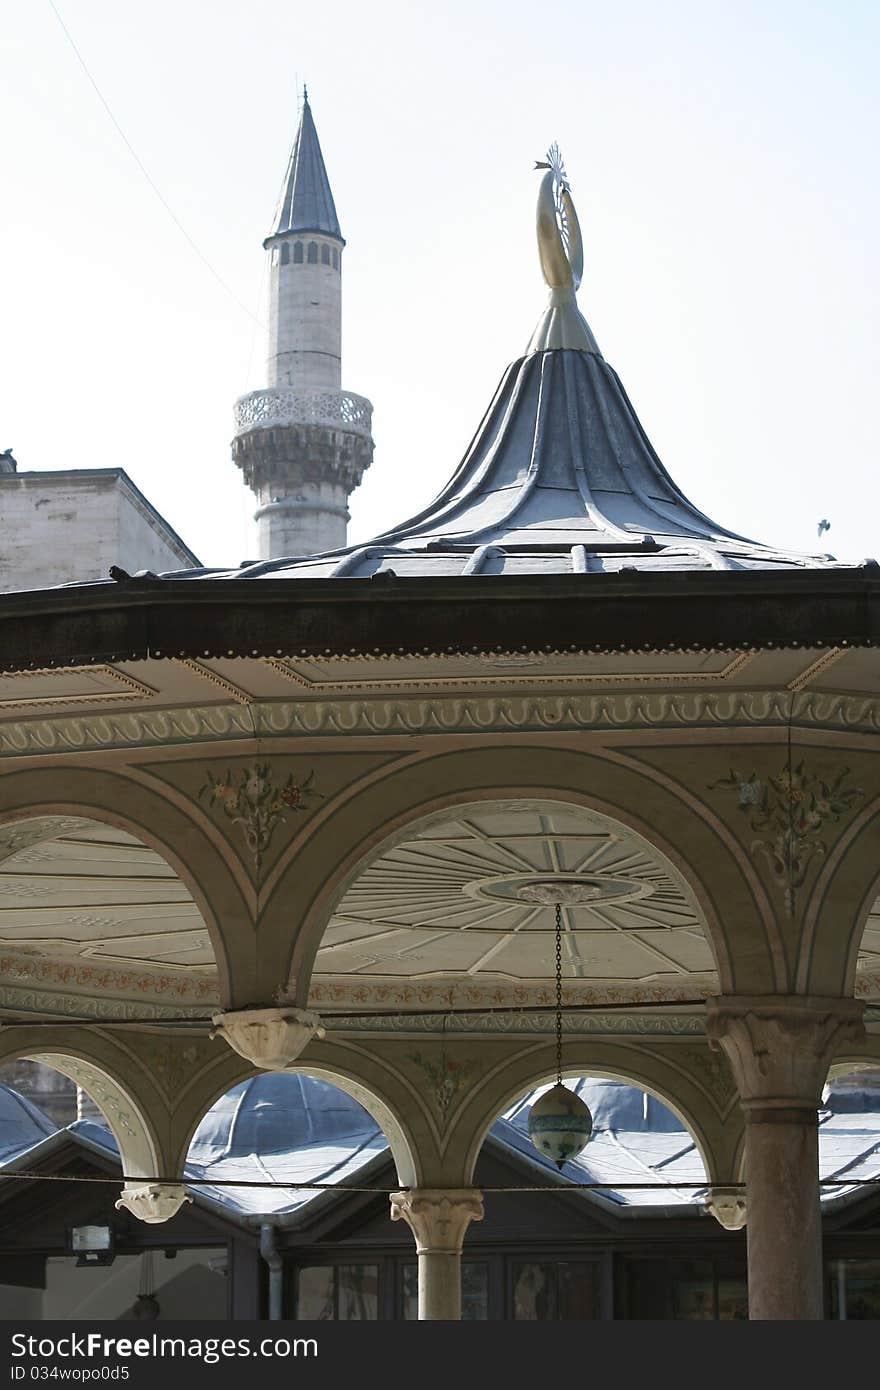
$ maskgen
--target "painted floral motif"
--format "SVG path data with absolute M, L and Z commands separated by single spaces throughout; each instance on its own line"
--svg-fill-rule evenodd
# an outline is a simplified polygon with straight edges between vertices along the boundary
M 423 1070 L 431 1086 L 433 1100 L 441 1121 L 445 1122 L 451 1104 L 463 1085 L 467 1083 L 473 1074 L 475 1063 L 468 1060 L 459 1061 L 449 1057 L 442 1049 L 438 1060 L 419 1052 L 407 1054 L 409 1059 Z
M 309 800 L 323 795 L 313 788 L 314 772 L 310 772 L 304 780 L 297 782 L 291 772 L 283 784 L 277 786 L 269 763 L 259 763 L 239 771 L 236 777 L 229 771 L 222 777 L 217 777 L 209 770 L 206 774 L 206 780 L 199 793 L 200 799 L 206 798 L 212 809 L 219 810 L 231 821 L 242 826 L 246 842 L 254 857 L 255 865 L 259 868 L 276 826 L 287 819 L 287 812 L 303 812 Z
M 864 794 L 863 789 L 847 785 L 849 767 L 842 768 L 832 782 L 807 769 L 803 759 L 795 766 L 787 765 L 776 778 L 761 779 L 754 771 L 748 779 L 732 768 L 728 777 L 710 784 L 710 788 L 727 787 L 736 789 L 739 809 L 747 816 L 750 828 L 760 836 L 752 842 L 751 849 L 766 859 L 775 883 L 783 888 L 786 913 L 793 915 L 797 890 L 804 884 L 810 864 L 827 853 L 825 830 L 829 823 L 837 823 Z

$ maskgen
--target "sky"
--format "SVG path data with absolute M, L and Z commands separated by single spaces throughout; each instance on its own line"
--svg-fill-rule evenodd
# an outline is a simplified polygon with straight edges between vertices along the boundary
M 521 355 L 546 300 L 534 238 L 535 160 L 559 141 L 583 229 L 586 267 L 578 302 L 669 472 L 694 503 L 727 528 L 769 543 L 855 562 L 879 554 L 875 426 L 880 196 L 877 177 L 880 5 L 854 0 L 541 0 L 445 0 L 444 4 L 310 0 L 19 0 L 9 5 L 0 40 L 3 139 L 0 151 L 0 450 L 12 446 L 20 470 L 122 466 L 206 565 L 231 566 L 257 555 L 253 502 L 229 456 L 234 398 L 264 384 L 266 281 L 263 249 L 296 127 L 298 90 L 305 79 L 347 246 L 343 263 L 343 386 L 374 402 L 375 461 L 351 500 L 350 541 L 360 541 L 415 512 L 437 493 L 458 463 L 508 362 Z M 107 105 L 103 105 L 66 36 L 59 14 Z

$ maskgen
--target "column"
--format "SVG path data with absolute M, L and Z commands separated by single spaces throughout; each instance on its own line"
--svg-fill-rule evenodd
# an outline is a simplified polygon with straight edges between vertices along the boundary
M 465 1233 L 471 1221 L 483 1219 L 483 1197 L 477 1189 L 418 1189 L 390 1194 L 392 1220 L 405 1220 L 415 1236 L 418 1259 L 418 1320 L 461 1320 L 461 1255 Z
M 767 995 L 751 997 L 720 997 L 707 1001 L 709 1046 L 723 1050 L 731 1064 L 746 1122 L 745 1156 L 749 1303 L 750 1319 L 810 1320 L 823 1318 L 822 1249 L 818 1170 L 818 1110 L 825 1081 L 835 1053 L 863 1037 L 862 1005 L 851 999 Z

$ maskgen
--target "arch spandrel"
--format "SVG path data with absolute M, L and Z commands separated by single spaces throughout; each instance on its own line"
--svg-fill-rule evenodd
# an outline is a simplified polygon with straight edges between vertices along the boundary
M 865 815 L 865 807 L 880 789 L 880 759 L 866 756 L 864 748 L 846 743 L 790 742 L 784 731 L 774 731 L 761 743 L 746 739 L 692 748 L 660 747 L 635 753 L 639 761 L 681 781 L 735 840 L 746 871 L 758 877 L 770 912 L 770 933 L 785 967 L 776 987 L 782 992 L 835 994 L 848 991 L 832 958 L 846 953 L 844 921 L 851 923 L 860 906 L 856 889 L 837 880 L 837 926 L 829 928 L 829 954 L 816 972 L 813 942 L 816 915 L 831 868 Z
M 296 1002 L 304 1006 L 317 951 L 329 917 L 351 883 L 388 842 L 426 815 L 481 800 L 539 798 L 596 812 L 627 826 L 658 850 L 688 886 L 699 906 L 725 993 L 749 980 L 767 990 L 777 974 L 765 926 L 742 866 L 700 815 L 673 791 L 595 752 L 519 744 L 457 751 L 412 762 L 361 788 L 352 787 L 310 839 L 307 853 L 289 862 L 266 903 L 263 921 L 264 945 L 277 948 L 274 978 L 288 979 Z M 728 932 L 724 908 L 732 898 L 741 904 L 733 933 Z M 695 854 L 705 849 L 698 871 L 679 851 L 683 839 Z M 291 936 L 284 901 L 295 902 L 299 930 Z
M 195 815 L 208 821 L 248 883 L 263 896 L 270 891 L 277 864 L 289 855 L 291 845 L 310 833 L 312 823 L 320 820 L 327 805 L 344 793 L 347 787 L 400 758 L 392 753 L 338 752 L 324 749 L 303 754 L 280 750 L 218 756 L 215 750 L 206 748 L 201 756 L 145 763 L 137 769 L 160 785 L 172 789 L 183 806 L 191 806 Z

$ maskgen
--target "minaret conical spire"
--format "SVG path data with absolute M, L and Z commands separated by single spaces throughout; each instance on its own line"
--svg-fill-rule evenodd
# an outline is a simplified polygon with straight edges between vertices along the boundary
M 302 111 L 270 237 L 301 231 L 319 232 L 343 241 L 332 193 L 305 86 Z

